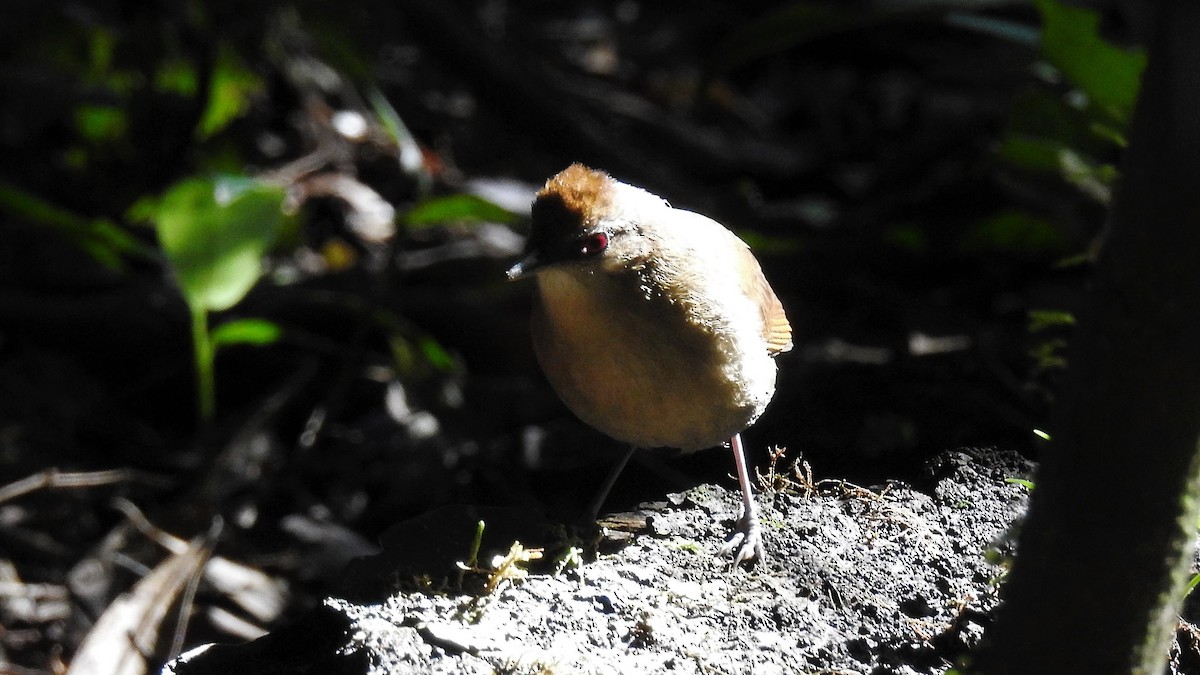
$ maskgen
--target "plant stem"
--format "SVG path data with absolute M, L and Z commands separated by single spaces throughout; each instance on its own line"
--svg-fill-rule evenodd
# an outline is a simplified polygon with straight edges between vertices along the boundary
M 197 400 L 199 419 L 206 423 L 212 419 L 215 409 L 214 364 L 214 349 L 208 329 L 207 311 L 203 307 L 193 306 L 191 310 L 192 327 L 197 385 Z

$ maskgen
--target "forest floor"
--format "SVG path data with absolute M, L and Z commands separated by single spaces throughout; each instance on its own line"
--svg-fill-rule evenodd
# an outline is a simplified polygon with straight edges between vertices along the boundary
M 863 488 L 841 481 L 812 482 L 802 469 L 774 476 L 775 488 L 762 492 L 767 560 L 737 570 L 715 553 L 739 512 L 737 493 L 707 484 L 605 519 L 599 555 L 580 564 L 569 555 L 572 546 L 596 551 L 596 542 L 566 535 L 568 529 L 527 510 L 447 507 L 399 525 L 385 535 L 383 553 L 355 562 L 347 571 L 343 597 L 332 597 L 298 623 L 250 645 L 213 648 L 174 666 L 177 675 L 231 672 L 293 672 L 288 664 L 308 663 L 308 672 L 363 673 L 740 673 L 944 673 L 971 652 L 989 624 L 1012 545 L 1007 533 L 1026 509 L 1027 487 L 1010 479 L 1028 476 L 1033 466 L 1012 452 L 965 449 L 945 452 L 929 462 L 920 481 Z M 1195 672 L 1200 655 L 1189 624 L 1182 622 L 1172 661 L 1172 673 Z M 457 566 L 469 557 L 478 520 L 485 520 L 480 560 L 499 563 Z M 538 548 L 544 557 L 529 560 Z

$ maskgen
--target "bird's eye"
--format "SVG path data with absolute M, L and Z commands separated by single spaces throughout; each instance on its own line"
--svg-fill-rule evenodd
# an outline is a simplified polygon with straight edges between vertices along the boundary
M 585 257 L 591 257 L 602 253 L 607 247 L 609 242 L 609 238 L 607 234 L 603 232 L 595 232 L 584 237 L 580 245 L 580 253 Z

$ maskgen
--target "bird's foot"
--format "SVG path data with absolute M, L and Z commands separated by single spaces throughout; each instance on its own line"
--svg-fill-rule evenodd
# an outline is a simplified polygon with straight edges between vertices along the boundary
M 719 552 L 722 557 L 733 555 L 734 567 L 751 560 L 765 561 L 765 551 L 762 538 L 757 508 L 744 509 L 743 514 L 738 520 L 735 526 L 734 532 L 721 548 Z

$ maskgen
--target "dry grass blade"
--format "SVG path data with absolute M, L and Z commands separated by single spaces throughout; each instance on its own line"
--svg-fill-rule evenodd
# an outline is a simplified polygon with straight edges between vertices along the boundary
M 175 554 L 158 565 L 128 592 L 119 597 L 106 609 L 82 643 L 67 671 L 67 675 L 141 675 L 147 671 L 147 657 L 158 640 L 160 626 L 172 606 L 194 577 L 199 573 L 211 552 L 215 538 L 210 535 L 194 539 L 183 552 Z
M 204 568 L 205 581 L 240 607 L 259 622 L 269 623 L 277 618 L 282 612 L 288 596 L 288 588 L 286 584 L 255 568 L 218 556 L 213 556 L 207 562 Z M 188 542 L 153 525 L 132 502 L 118 498 L 112 502 L 140 532 L 170 552 L 177 554 L 187 550 Z
M 153 478 L 139 472 L 128 469 L 117 469 L 88 472 L 63 472 L 57 469 L 52 468 L 31 475 L 19 480 L 0 487 L 0 504 L 4 503 L 41 489 L 59 489 L 100 486 L 135 480 L 154 482 Z

